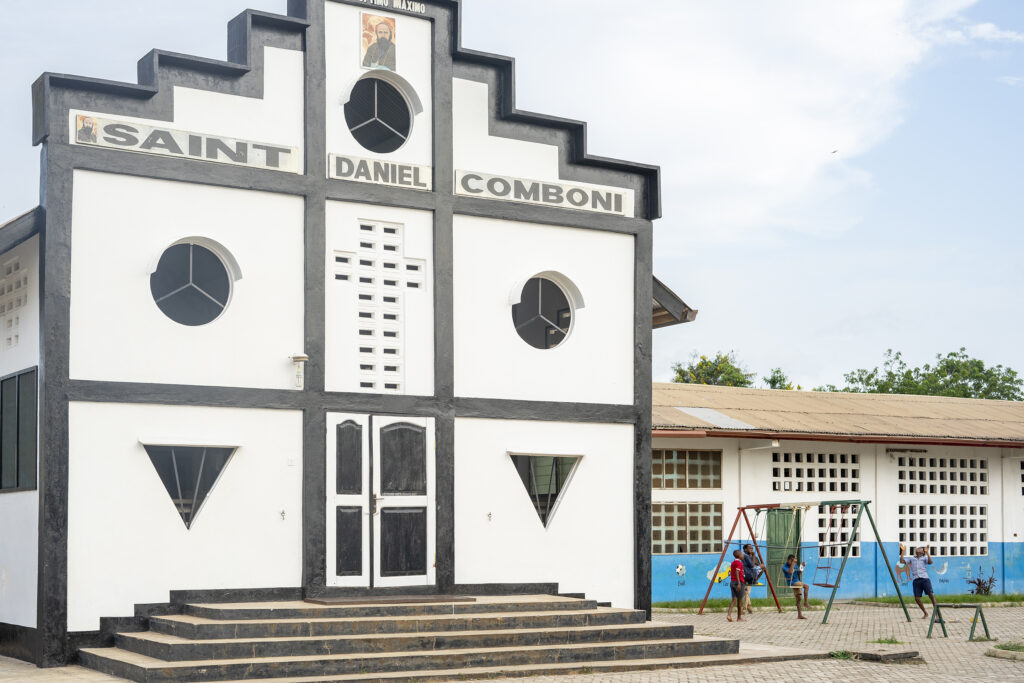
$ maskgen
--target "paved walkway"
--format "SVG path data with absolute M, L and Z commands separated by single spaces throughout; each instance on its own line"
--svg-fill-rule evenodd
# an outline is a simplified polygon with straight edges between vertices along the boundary
M 746 642 L 820 650 L 887 651 L 918 650 L 925 663 L 887 664 L 849 660 L 819 660 L 775 663 L 751 666 L 737 666 L 613 674 L 536 677 L 525 679 L 531 683 L 673 683 L 679 681 L 726 681 L 733 683 L 775 681 L 818 683 L 825 681 L 898 681 L 910 678 L 931 681 L 1024 681 L 1024 662 L 999 659 L 983 656 L 992 643 L 966 643 L 972 611 L 948 609 L 947 618 L 958 620 L 948 624 L 950 638 L 925 639 L 928 622 L 912 612 L 913 621 L 907 624 L 900 610 L 881 607 L 842 605 L 834 610 L 827 625 L 820 624 L 821 611 L 810 612 L 806 621 L 795 620 L 795 613 L 756 612 L 746 623 L 727 623 L 723 612 L 704 615 L 657 613 L 656 620 L 695 625 L 695 632 L 701 635 L 737 637 Z M 77 667 L 41 670 L 19 661 L 0 657 L 0 683 L 78 683 L 122 680 Z M 993 636 L 1002 641 L 1024 641 L 1024 608 L 986 608 L 986 618 Z M 902 645 L 871 644 L 866 641 L 890 637 L 903 641 Z
M 993 643 L 967 642 L 973 610 L 946 610 L 946 620 L 958 619 L 956 623 L 947 623 L 950 638 L 925 638 L 929 621 L 920 619 L 920 610 L 914 605 L 909 624 L 899 608 L 841 605 L 833 608 L 828 625 L 820 624 L 822 611 L 810 611 L 806 621 L 798 621 L 794 612 L 757 612 L 743 624 L 726 622 L 725 613 L 693 614 L 655 613 L 655 620 L 694 624 L 696 635 L 739 637 L 742 641 L 825 651 L 919 651 L 925 663 L 884 664 L 853 660 L 817 660 L 738 666 L 645 672 L 622 674 L 531 678 L 532 683 L 590 683 L 612 681 L 619 683 L 673 683 L 679 681 L 700 681 L 737 683 L 775 681 L 791 683 L 821 683 L 825 681 L 899 681 L 908 680 L 988 682 L 1024 681 L 1024 663 L 983 656 Z M 985 616 L 992 636 L 1002 641 L 1024 641 L 1024 608 L 985 608 Z M 866 641 L 893 636 L 904 645 L 880 645 Z

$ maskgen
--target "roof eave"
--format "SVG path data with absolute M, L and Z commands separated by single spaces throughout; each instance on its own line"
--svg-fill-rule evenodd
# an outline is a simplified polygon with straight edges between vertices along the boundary
M 697 316 L 698 310 L 691 308 L 677 295 L 656 277 L 653 277 L 653 283 L 652 292 L 654 305 L 652 315 L 653 328 L 657 329 L 683 323 L 693 322 Z
M 833 442 L 950 446 L 1024 449 L 1024 441 L 1001 439 L 981 439 L 946 437 L 923 437 L 907 435 L 863 434 L 839 434 L 762 430 L 734 430 L 687 428 L 655 425 L 652 434 L 653 438 L 735 438 Z

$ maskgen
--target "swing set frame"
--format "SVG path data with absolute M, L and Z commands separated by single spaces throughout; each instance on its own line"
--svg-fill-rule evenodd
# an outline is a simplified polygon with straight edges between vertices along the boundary
M 752 510 L 756 513 L 776 509 L 798 510 L 813 507 L 825 507 L 830 515 L 838 508 L 843 511 L 850 506 L 857 506 L 857 515 L 848 535 L 839 569 L 834 581 L 831 585 L 832 591 L 821 623 L 826 624 L 839 587 L 843 573 L 859 530 L 862 516 L 866 514 L 907 621 L 911 621 L 908 609 L 891 565 L 889 561 L 869 507 L 871 501 L 863 500 L 830 500 L 798 503 L 780 503 L 747 505 L 737 507 L 737 515 L 727 538 L 723 544 L 722 552 L 715 570 L 712 575 L 698 614 L 702 614 L 741 519 L 750 533 L 750 542 L 761 565 L 766 565 L 759 542 L 747 513 Z M 783 611 L 769 572 L 766 570 L 763 575 L 779 612 Z M 769 549 L 767 536 L 764 540 L 765 551 Z M 798 539 L 797 548 L 802 547 L 802 539 Z

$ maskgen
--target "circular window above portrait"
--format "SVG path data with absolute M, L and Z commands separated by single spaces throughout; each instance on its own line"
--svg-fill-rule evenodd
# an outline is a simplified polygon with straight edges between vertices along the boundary
M 193 242 L 184 242 L 173 245 L 163 252 L 155 271 L 150 276 L 151 293 L 158 308 L 172 320 L 185 326 L 200 326 L 211 322 L 220 316 L 228 304 L 232 286 L 232 278 L 223 260 L 211 250 Z
M 391 153 L 403 146 L 411 133 L 413 113 L 409 103 L 405 97 L 394 85 L 376 77 L 365 77 L 357 81 L 344 108 L 345 120 L 351 133 L 358 143 L 368 150 L 379 153 Z
M 574 309 L 569 297 L 560 285 L 548 278 L 539 276 L 528 279 L 522 290 L 519 303 L 512 305 L 512 317 L 516 332 L 527 343 L 537 349 L 551 349 L 560 345 L 568 335 L 573 321 Z

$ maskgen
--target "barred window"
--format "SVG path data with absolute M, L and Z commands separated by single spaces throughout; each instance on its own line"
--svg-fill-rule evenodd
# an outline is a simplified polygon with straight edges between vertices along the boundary
M 708 489 L 721 488 L 721 471 L 722 451 L 694 451 L 663 449 L 653 449 L 652 454 L 652 467 L 653 489 Z
M 657 554 L 710 553 L 719 551 L 722 544 L 722 503 L 672 503 L 664 504 L 654 503 L 652 507 L 652 553 Z

